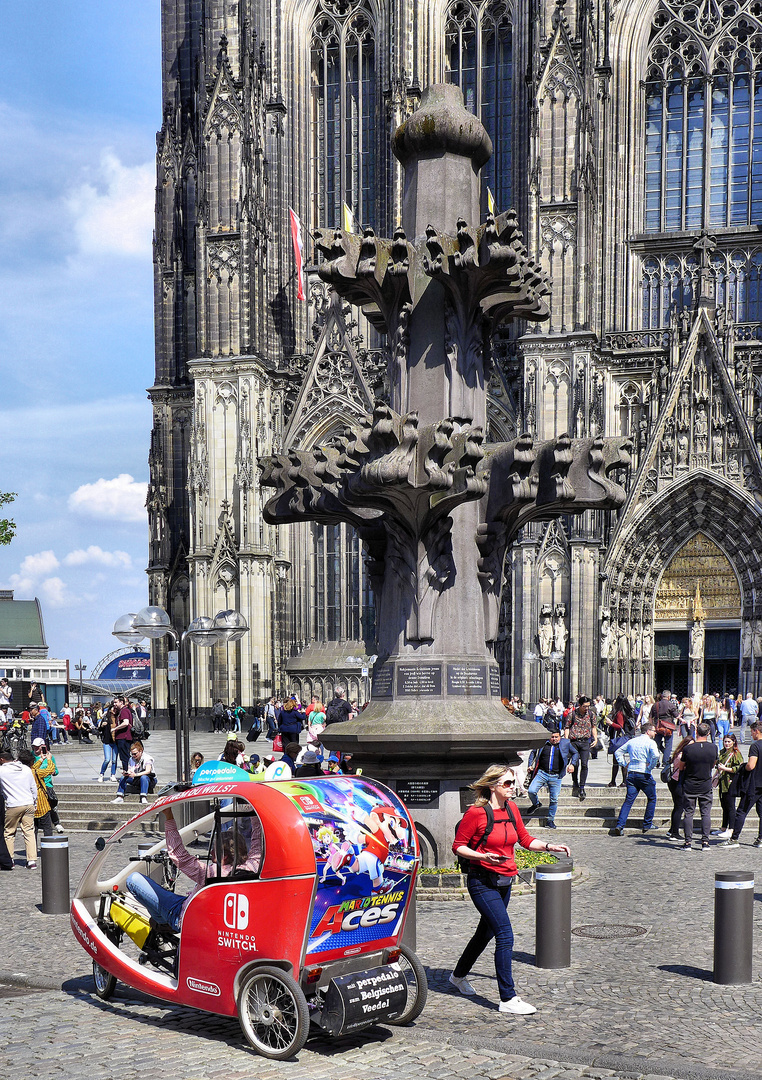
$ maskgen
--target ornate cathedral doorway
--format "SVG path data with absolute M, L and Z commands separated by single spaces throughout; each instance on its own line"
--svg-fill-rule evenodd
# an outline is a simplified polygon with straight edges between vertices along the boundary
M 715 542 L 701 533 L 696 533 L 675 554 L 664 572 L 656 594 L 654 616 L 655 645 L 654 668 L 654 690 L 669 689 L 680 697 L 693 693 L 726 693 L 739 687 L 740 641 L 742 602 L 738 579 L 728 558 Z

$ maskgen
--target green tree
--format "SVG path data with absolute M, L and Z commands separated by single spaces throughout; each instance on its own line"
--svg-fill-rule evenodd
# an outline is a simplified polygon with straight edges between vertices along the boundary
M 0 545 L 9 545 L 16 532 L 16 525 L 14 520 L 7 518 L 0 518 Z M 13 502 L 16 497 L 16 493 L 4 493 L 0 492 L 0 507 Z

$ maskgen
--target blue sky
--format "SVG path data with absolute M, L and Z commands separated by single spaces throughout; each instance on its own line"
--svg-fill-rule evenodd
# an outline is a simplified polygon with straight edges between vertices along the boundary
M 151 414 L 145 391 L 153 382 L 152 238 L 155 136 L 161 121 L 160 0 L 36 0 L 30 4 L 0 4 L 0 256 L 0 490 L 19 493 L 10 511 L 19 528 L 11 547 L 0 548 L 0 587 L 15 589 L 17 598 L 41 598 L 50 655 L 92 665 L 119 644 L 109 633 L 117 616 L 147 603 L 147 528 L 144 507 Z

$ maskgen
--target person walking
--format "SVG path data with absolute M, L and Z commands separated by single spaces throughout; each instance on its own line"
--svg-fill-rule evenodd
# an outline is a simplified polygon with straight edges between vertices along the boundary
M 753 742 L 750 748 L 747 762 L 738 774 L 738 787 L 741 794 L 731 837 L 719 846 L 726 848 L 734 848 L 739 846 L 739 838 L 750 810 L 755 807 L 759 821 L 757 838 L 753 843 L 753 847 L 762 848 L 762 770 L 759 766 L 759 760 L 762 753 L 762 725 L 759 721 L 751 722 L 750 729 Z
M 103 783 L 110 765 L 111 772 L 110 781 L 117 782 L 116 772 L 118 756 L 118 751 L 113 734 L 113 729 L 117 726 L 119 709 L 114 704 L 102 714 L 97 726 L 97 735 L 101 740 L 103 747 L 104 759 L 96 782 Z
M 517 875 L 513 849 L 517 843 L 529 850 L 571 854 L 567 845 L 545 843 L 527 833 L 515 801 L 516 783 L 514 771 L 506 765 L 491 765 L 471 787 L 476 794 L 475 803 L 466 812 L 458 826 L 452 850 L 460 858 L 468 861 L 467 887 L 471 898 L 480 915 L 480 921 L 448 980 L 465 996 L 476 993 L 467 978 L 474 964 L 491 940 L 495 938 L 495 966 L 500 998 L 499 1011 L 516 1015 L 527 1015 L 537 1012 L 536 1008 L 519 997 L 512 975 L 513 931 L 507 911 L 512 885 Z
M 546 742 L 535 754 L 531 768 L 528 792 L 531 804 L 526 816 L 530 817 L 542 808 L 538 796 L 543 787 L 547 787 L 549 796 L 548 811 L 545 827 L 553 830 L 557 828 L 554 821 L 557 809 L 559 795 L 564 775 L 573 772 L 575 763 L 580 759 L 578 753 L 569 740 L 562 739 L 560 731 L 552 731 Z
M 573 767 L 572 794 L 584 802 L 586 796 L 585 786 L 588 774 L 588 765 L 591 747 L 597 742 L 597 730 L 595 713 L 591 712 L 589 698 L 581 696 L 572 718 L 564 733 L 564 737 L 570 740 L 578 755 L 578 761 Z
M 612 757 L 612 774 L 608 787 L 616 787 L 617 774 L 621 768 L 622 781 L 620 787 L 626 787 L 627 766 L 619 766 L 615 756 L 616 750 L 627 743 L 635 734 L 635 720 L 631 703 L 625 695 L 621 694 L 614 701 L 609 720 L 609 752 Z
M 653 821 L 656 804 L 656 785 L 651 771 L 659 764 L 659 754 L 655 744 L 656 729 L 653 721 L 649 720 L 645 723 L 644 732 L 618 749 L 615 756 L 620 765 L 627 764 L 627 793 L 615 826 L 608 835 L 622 836 L 628 816 L 638 794 L 642 792 L 646 795 L 647 803 L 642 829 L 644 834 L 656 828 Z
M 744 743 L 746 728 L 759 718 L 759 707 L 757 701 L 755 700 L 752 692 L 747 692 L 740 709 L 741 719 L 741 729 L 739 742 Z
M 667 785 L 672 797 L 673 805 L 669 830 L 666 835 L 666 839 L 670 841 L 680 841 L 683 829 L 685 812 L 683 798 L 683 780 L 684 774 L 680 771 L 679 766 L 683 749 L 694 741 L 693 735 L 689 735 L 682 739 L 676 748 L 669 762 L 669 775 L 667 781 Z
M 5 813 L 4 836 L 6 847 L 12 860 L 16 832 L 20 825 L 24 839 L 28 869 L 37 869 L 37 851 L 34 828 L 34 817 L 37 800 L 37 785 L 34 774 L 29 766 L 18 760 L 14 760 L 10 751 L 0 751 L 0 785 L 5 803 Z
M 696 725 L 696 741 L 683 749 L 679 769 L 684 772 L 683 787 L 685 817 L 683 850 L 692 852 L 693 820 L 697 802 L 700 808 L 702 827 L 702 851 L 708 851 L 711 825 L 711 810 L 713 798 L 712 775 L 718 756 L 717 746 L 709 740 L 711 728 L 709 723 L 702 721 Z
M 723 747 L 720 752 L 717 766 L 718 776 L 718 781 L 717 785 L 722 809 L 722 824 L 718 834 L 719 838 L 723 840 L 730 839 L 733 833 L 736 817 L 737 783 L 739 771 L 745 766 L 743 756 L 738 747 L 736 736 L 731 733 L 726 733 L 723 739 Z
M 119 711 L 116 724 L 112 729 L 112 736 L 116 745 L 121 765 L 124 771 L 128 771 L 130 760 L 130 749 L 132 741 L 132 711 L 127 700 L 123 698 L 117 698 L 114 703 L 119 706 Z

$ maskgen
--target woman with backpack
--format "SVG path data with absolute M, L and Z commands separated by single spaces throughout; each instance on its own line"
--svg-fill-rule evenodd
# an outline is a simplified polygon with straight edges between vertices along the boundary
M 516 781 L 513 768 L 492 764 L 470 788 L 476 792 L 475 804 L 467 810 L 457 829 L 453 849 L 458 858 L 467 862 L 467 885 L 470 896 L 481 917 L 478 925 L 448 980 L 462 993 L 470 996 L 476 992 L 466 978 L 474 964 L 491 940 L 495 938 L 495 965 L 500 997 L 499 1012 L 528 1016 L 537 1010 L 518 996 L 512 976 L 513 933 L 507 911 L 512 885 L 517 876 L 514 848 L 517 843 L 529 850 L 571 854 L 567 845 L 547 843 L 528 835 L 515 801 Z

